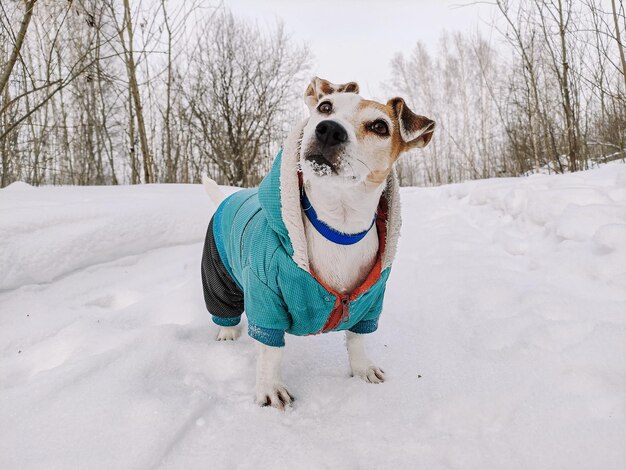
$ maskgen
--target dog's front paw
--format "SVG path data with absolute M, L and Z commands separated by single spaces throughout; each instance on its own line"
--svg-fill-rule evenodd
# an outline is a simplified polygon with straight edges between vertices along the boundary
M 218 341 L 222 341 L 235 340 L 239 338 L 241 334 L 241 326 L 233 326 L 231 327 L 221 327 L 218 333 L 217 338 Z
M 367 382 L 376 384 L 384 382 L 385 378 L 383 370 L 378 367 L 374 365 L 369 365 L 362 367 L 354 367 L 352 370 L 353 376 L 357 376 L 360 377 Z
M 257 387 L 256 396 L 256 401 L 259 406 L 271 406 L 276 408 L 282 410 L 291 405 L 294 400 L 293 396 L 288 391 L 282 384 L 271 384 Z

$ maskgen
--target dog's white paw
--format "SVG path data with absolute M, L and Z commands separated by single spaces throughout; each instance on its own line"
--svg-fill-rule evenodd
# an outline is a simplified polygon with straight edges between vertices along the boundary
M 259 406 L 271 406 L 284 411 L 285 407 L 289 407 L 294 400 L 293 396 L 288 391 L 283 384 L 270 384 L 257 387 L 256 394 L 256 401 Z
M 376 384 L 384 382 L 385 378 L 384 371 L 378 367 L 374 365 L 367 365 L 369 366 L 358 367 L 352 368 L 353 376 L 360 377 L 367 382 Z
M 218 333 L 217 338 L 218 341 L 222 341 L 235 340 L 239 338 L 241 334 L 241 326 L 231 326 L 229 327 L 221 327 Z

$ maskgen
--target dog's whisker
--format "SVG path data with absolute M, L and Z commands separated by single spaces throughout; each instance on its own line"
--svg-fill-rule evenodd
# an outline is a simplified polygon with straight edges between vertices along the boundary
M 363 164 L 368 170 L 368 171 L 372 172 L 371 168 L 363 161 L 360 159 L 352 157 L 355 159 L 355 160 Z

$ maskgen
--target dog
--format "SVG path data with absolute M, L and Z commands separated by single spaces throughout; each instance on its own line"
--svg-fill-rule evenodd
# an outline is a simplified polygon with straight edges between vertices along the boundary
M 395 254 L 401 223 L 398 181 L 393 164 L 407 150 L 427 146 L 436 126 L 432 120 L 412 112 L 402 98 L 396 97 L 384 104 L 361 98 L 356 82 L 337 85 L 315 76 L 305 91 L 304 100 L 309 109 L 310 116 L 294 128 L 259 188 L 240 190 L 225 199 L 215 181 L 203 176 L 205 190 L 218 207 L 209 224 L 203 251 L 201 272 L 205 304 L 215 323 L 220 326 L 217 340 L 235 340 L 241 335 L 239 324 L 244 308 L 248 319 L 248 334 L 259 342 L 256 382 L 256 403 L 283 409 L 292 403 L 293 397 L 281 380 L 280 368 L 285 334 L 308 335 L 332 331 L 345 331 L 351 373 L 371 383 L 382 383 L 385 378 L 384 371 L 370 360 L 365 351 L 364 336 L 377 330 L 386 283 Z

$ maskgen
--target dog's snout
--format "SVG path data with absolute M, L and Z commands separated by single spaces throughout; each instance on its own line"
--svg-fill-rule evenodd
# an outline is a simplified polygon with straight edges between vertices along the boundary
M 348 138 L 348 134 L 343 126 L 335 121 L 331 120 L 323 120 L 316 127 L 315 132 L 317 139 L 323 144 L 330 146 L 335 146 L 347 142 Z

